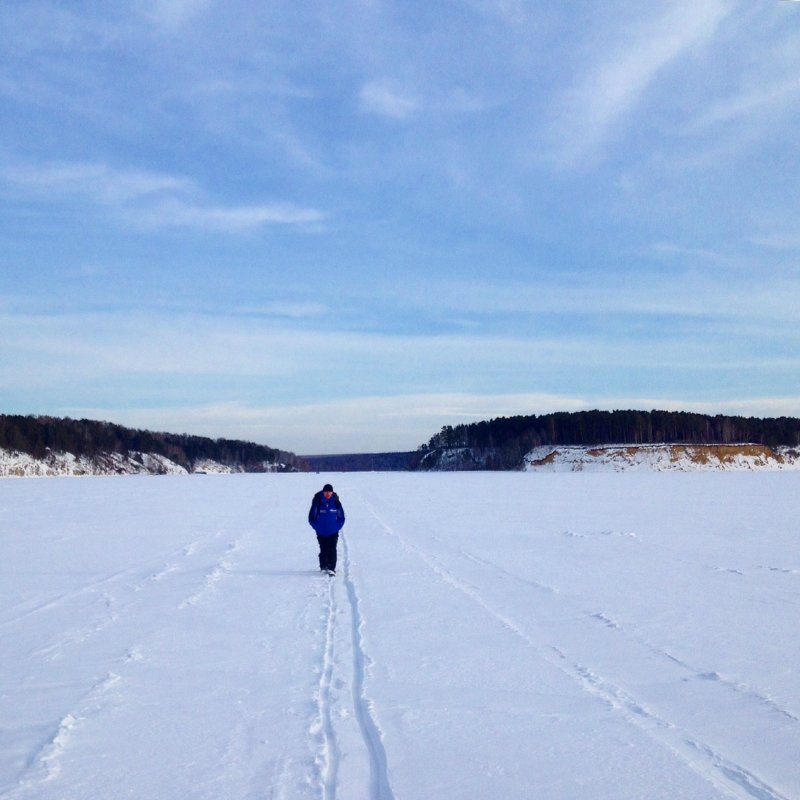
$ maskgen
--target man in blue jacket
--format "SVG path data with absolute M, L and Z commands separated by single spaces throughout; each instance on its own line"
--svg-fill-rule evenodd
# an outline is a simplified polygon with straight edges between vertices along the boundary
M 337 560 L 337 546 L 339 533 L 345 522 L 345 515 L 343 507 L 331 484 L 325 484 L 320 492 L 314 495 L 308 517 L 309 523 L 316 532 L 320 550 L 319 557 L 320 570 L 325 571 L 334 576 Z

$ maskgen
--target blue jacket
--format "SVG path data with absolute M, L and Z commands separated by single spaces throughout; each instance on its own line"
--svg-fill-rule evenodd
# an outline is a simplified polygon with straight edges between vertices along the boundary
M 341 530 L 345 521 L 345 513 L 337 494 L 333 493 L 330 500 L 326 499 L 321 491 L 314 495 L 308 517 L 309 523 L 318 535 L 325 536 L 336 534 Z

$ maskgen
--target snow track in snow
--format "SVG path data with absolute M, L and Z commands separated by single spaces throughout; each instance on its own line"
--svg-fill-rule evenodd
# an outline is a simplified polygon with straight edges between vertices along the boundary
M 728 678 L 715 671 L 708 671 L 674 655 L 666 649 L 653 644 L 639 634 L 631 630 L 623 623 L 601 611 L 584 612 L 576 608 L 572 613 L 577 617 L 582 616 L 620 634 L 624 639 L 658 658 L 677 666 L 686 672 L 680 679 L 684 681 L 697 680 L 717 682 L 732 692 L 741 695 L 747 700 L 762 705 L 762 712 L 775 713 L 794 723 L 800 723 L 800 717 L 772 698 L 765 695 L 755 688 Z M 463 550 L 459 553 L 464 557 L 474 562 L 522 584 L 540 589 L 554 595 L 559 594 L 558 590 L 528 577 L 522 577 L 489 560 Z M 558 602 L 566 602 L 565 597 Z
M 63 604 L 83 596 L 95 594 L 99 588 L 116 581 L 121 577 L 133 575 L 135 570 L 129 569 L 121 569 L 87 583 L 76 590 L 62 593 L 45 601 L 26 609 L 17 611 L 14 615 L 0 621 L 0 628 L 13 625 L 22 622 L 26 622 L 29 618 L 44 612 L 55 609 Z
M 184 609 L 202 602 L 215 592 L 219 583 L 231 574 L 234 564 L 232 555 L 241 548 L 241 542 L 237 540 L 228 544 L 222 556 L 218 558 L 210 572 L 206 574 L 202 585 L 200 589 L 180 603 L 179 608 Z
M 10 800 L 29 791 L 35 791 L 37 786 L 56 781 L 61 772 L 63 759 L 67 753 L 76 734 L 97 715 L 103 713 L 113 701 L 110 691 L 122 681 L 121 675 L 110 673 L 105 677 L 98 680 L 62 718 L 58 723 L 56 729 L 42 742 L 40 746 L 29 758 L 24 772 L 19 778 L 17 787 L 7 795 Z
M 367 694 L 366 685 L 372 660 L 366 651 L 363 632 L 365 624 L 360 608 L 360 599 L 353 572 L 353 566 L 347 537 L 342 533 L 340 540 L 339 578 L 319 575 L 328 584 L 320 596 L 323 600 L 324 643 L 319 668 L 319 683 L 315 693 L 316 707 L 314 719 L 310 728 L 315 752 L 312 784 L 316 786 L 322 800 L 334 800 L 338 795 L 367 797 L 371 800 L 395 800 L 388 774 L 387 757 L 371 700 Z
M 315 783 L 319 787 L 322 800 L 335 800 L 340 754 L 331 712 L 333 675 L 335 664 L 335 637 L 337 610 L 335 587 L 331 579 L 325 592 L 325 635 L 318 690 L 316 698 L 317 708 L 317 717 L 312 726 L 310 732 L 317 742 L 317 753 L 315 757 Z
M 628 721 L 644 730 L 668 747 L 673 753 L 720 790 L 733 797 L 763 800 L 791 800 L 743 766 L 726 757 L 650 708 L 620 687 L 608 682 L 582 665 L 573 663 L 569 671 L 580 678 L 587 692 L 594 694 L 613 708 L 623 714 Z M 567 661 L 566 654 L 561 655 Z
M 365 679 L 370 660 L 365 650 L 363 634 L 364 621 L 360 609 L 360 600 L 352 575 L 352 564 L 347 537 L 342 535 L 344 563 L 344 579 L 350 606 L 353 656 L 353 698 L 356 717 L 369 754 L 370 770 L 370 800 L 393 800 L 394 796 L 389 782 L 386 752 L 383 745 L 381 733 L 373 714 L 372 705 L 366 694 Z
M 585 692 L 597 698 L 622 715 L 630 723 L 661 743 L 696 773 L 726 795 L 743 800 L 792 800 L 736 760 L 724 755 L 693 732 L 666 717 L 615 683 L 606 679 L 568 654 L 562 644 L 545 641 L 529 632 L 527 625 L 495 607 L 473 583 L 462 579 L 444 564 L 440 558 L 410 542 L 389 525 L 366 499 L 362 497 L 362 502 L 386 534 L 396 539 L 404 549 L 416 555 L 445 583 L 465 595 L 506 629 L 518 636 L 543 659 L 563 672 L 579 684 Z M 742 724 L 751 724 L 754 717 L 777 714 L 792 723 L 799 721 L 793 714 L 751 691 L 745 691 L 725 681 L 713 680 L 717 685 L 740 695 L 748 707 L 741 710 Z M 486 559 L 476 557 L 461 550 L 458 555 L 554 596 L 559 593 L 541 582 L 517 576 Z M 683 662 L 644 643 L 645 648 L 663 657 L 664 662 L 689 673 L 680 677 L 683 681 L 705 677 Z M 622 631 L 621 626 L 601 612 L 581 616 L 600 623 L 610 631 Z M 618 534 L 633 539 L 639 539 L 635 534 Z M 556 601 L 562 605 L 565 598 L 557 596 Z M 725 709 L 732 707 L 729 699 Z M 599 535 L 609 535 L 604 531 Z

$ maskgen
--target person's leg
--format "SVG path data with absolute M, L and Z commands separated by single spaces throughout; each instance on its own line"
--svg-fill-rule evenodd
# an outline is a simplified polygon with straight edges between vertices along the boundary
M 338 532 L 327 538 L 330 540 L 328 556 L 328 569 L 335 571 L 337 564 L 337 545 L 339 536 Z
M 337 561 L 337 553 L 336 551 L 338 538 L 338 534 L 326 536 L 318 536 L 320 547 L 320 569 L 335 570 Z
M 319 547 L 319 566 L 321 570 L 328 568 L 326 562 L 325 539 L 328 537 L 317 535 L 317 539 Z

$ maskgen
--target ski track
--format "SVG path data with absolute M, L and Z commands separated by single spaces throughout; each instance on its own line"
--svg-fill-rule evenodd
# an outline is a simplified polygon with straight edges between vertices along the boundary
M 637 633 L 631 631 L 622 623 L 601 611 L 584 612 L 584 616 L 624 635 L 627 640 L 643 648 L 655 656 L 678 666 L 687 672 L 686 679 L 697 679 L 715 681 L 732 691 L 764 705 L 771 711 L 793 722 L 800 722 L 800 717 L 751 686 L 730 679 L 716 672 L 709 672 L 675 656 L 667 650 L 651 643 Z M 460 549 L 459 554 L 473 562 L 491 569 L 526 586 L 530 586 L 554 594 L 559 594 L 558 589 L 515 574 L 490 560 L 479 557 Z
M 75 589 L 67 591 L 33 607 L 20 612 L 4 620 L 0 620 L 0 629 L 12 626 L 18 623 L 27 622 L 33 617 L 47 611 L 59 608 L 69 602 L 87 595 L 96 594 L 99 589 L 114 584 L 125 585 L 121 579 L 139 576 L 141 569 L 137 567 L 126 567 L 98 578 Z M 144 591 L 151 583 L 157 583 L 169 575 L 180 571 L 180 567 L 185 560 L 224 534 L 224 529 L 198 538 L 179 548 L 170 555 L 162 566 L 151 572 L 148 578 L 136 580 L 128 586 L 134 592 Z
M 185 560 L 225 535 L 226 529 L 221 529 L 182 546 L 159 568 L 146 578 L 141 578 L 141 568 L 127 568 L 116 571 L 73 590 L 2 623 L 0 627 L 29 621 L 32 615 L 59 608 L 72 601 L 88 596 L 94 596 L 95 600 L 91 608 L 98 616 L 93 623 L 60 631 L 51 642 L 33 652 L 32 656 L 52 660 L 63 658 L 67 649 L 87 642 L 119 621 L 122 614 L 132 606 L 132 600 L 122 600 L 127 593 L 138 594 L 169 576 L 184 573 Z M 230 574 L 234 565 L 231 556 L 242 547 L 242 540 L 237 540 L 228 544 L 224 553 L 205 577 L 203 584 L 198 591 L 181 601 L 178 607 L 182 610 L 203 601 L 216 590 L 217 584 Z M 138 579 L 131 581 L 130 577 L 135 575 Z
M 73 590 L 65 592 L 32 608 L 21 612 L 5 620 L 0 621 L 0 628 L 4 628 L 20 622 L 26 622 L 40 613 L 56 608 L 70 601 L 85 595 L 90 594 L 124 576 L 134 574 L 135 568 L 126 568 L 115 571 Z
M 119 619 L 119 613 L 115 610 L 117 603 L 113 595 L 103 592 L 99 598 L 99 606 L 100 620 L 91 625 L 80 628 L 73 628 L 58 636 L 55 641 L 33 652 L 32 655 L 50 660 L 56 660 L 63 657 L 66 648 L 82 644 L 111 626 Z
M 30 621 L 32 616 L 50 610 L 62 609 L 69 603 L 90 596 L 93 601 L 81 614 L 94 620 L 80 626 L 59 630 L 49 643 L 31 652 L 31 657 L 54 661 L 66 657 L 69 650 L 85 644 L 117 623 L 142 602 L 140 594 L 169 575 L 186 573 L 185 560 L 203 550 L 225 535 L 224 529 L 195 540 L 175 550 L 162 567 L 153 572 L 137 567 L 118 570 L 92 581 L 2 623 L 6 627 Z M 107 676 L 91 685 L 73 707 L 61 712 L 60 721 L 40 745 L 32 750 L 20 774 L 17 790 L 11 794 L 11 798 L 40 783 L 55 780 L 60 773 L 63 756 L 77 732 L 108 704 L 108 691 L 123 680 L 116 672 L 109 672 Z M 231 542 L 208 576 L 200 590 L 180 604 L 179 610 L 203 600 L 231 570 L 233 563 L 230 557 L 241 546 L 241 542 Z M 134 643 L 128 643 L 112 662 L 120 667 L 146 659 L 142 649 Z
M 344 708 L 340 709 L 338 716 L 342 724 L 347 724 L 347 718 L 355 718 L 358 731 L 368 763 L 369 784 L 364 795 L 372 800 L 396 800 L 388 776 L 387 757 L 382 738 L 382 734 L 373 712 L 373 705 L 366 692 L 366 680 L 372 661 L 365 648 L 363 633 L 365 623 L 361 610 L 361 600 L 352 572 L 352 562 L 347 538 L 341 533 L 342 556 L 340 560 L 340 572 L 343 576 L 343 602 L 336 578 L 327 578 L 327 589 L 318 596 L 324 598 L 322 618 L 325 626 L 325 637 L 319 669 L 320 676 L 315 698 L 316 702 L 314 719 L 309 730 L 315 751 L 312 782 L 323 800 L 335 800 L 339 785 L 339 768 L 344 755 L 337 730 L 337 715 L 333 713 L 333 708 L 343 702 L 337 690 L 350 684 L 352 715 Z M 348 631 L 338 631 L 337 620 L 343 617 L 347 619 Z M 349 749 L 346 754 L 351 759 L 357 757 L 357 752 Z M 350 651 L 338 654 L 337 645 Z M 349 674 L 341 674 L 344 669 L 350 669 Z
M 493 569 L 500 574 L 512 579 L 525 585 L 547 593 L 551 595 L 558 595 L 559 591 L 556 587 L 531 579 L 518 576 L 493 562 L 462 549 L 458 552 L 465 558 L 483 567 L 488 567 Z M 436 541 L 442 541 L 437 537 L 431 537 Z
M 53 731 L 29 757 L 15 789 L 6 796 L 10 799 L 21 796 L 40 785 L 54 781 L 60 776 L 64 757 L 68 751 L 77 732 L 94 717 L 104 711 L 112 701 L 111 690 L 123 681 L 122 676 L 110 671 L 106 676 L 98 681 L 85 692 L 76 705 L 61 718 Z
M 201 603 L 216 591 L 218 584 L 231 574 L 234 564 L 231 556 L 241 549 L 243 540 L 239 539 L 228 544 L 223 554 L 216 562 L 210 572 L 207 573 L 199 590 L 181 602 L 178 606 L 181 610 Z
M 317 707 L 317 718 L 309 730 L 317 743 L 317 751 L 314 761 L 315 783 L 319 789 L 323 800 L 335 800 L 338 769 L 341 756 L 332 719 L 331 709 L 333 676 L 335 657 L 335 640 L 337 607 L 334 581 L 329 580 L 325 598 L 325 640 L 316 699 Z
M 365 681 L 367 668 L 372 662 L 365 650 L 363 634 L 364 623 L 359 595 L 352 577 L 352 565 L 347 538 L 342 534 L 344 562 L 344 580 L 350 607 L 353 656 L 353 703 L 360 730 L 369 754 L 370 770 L 370 799 L 375 800 L 393 800 L 394 796 L 388 777 L 387 757 L 383 744 L 381 732 L 373 715 L 371 703 L 366 694 Z
M 386 523 L 365 497 L 360 501 L 388 535 L 396 539 L 405 550 L 416 555 L 444 582 L 468 597 L 506 629 L 519 637 L 543 659 L 577 682 L 583 691 L 595 697 L 622 715 L 629 722 L 666 747 L 681 761 L 725 795 L 743 800 L 792 800 L 753 773 L 653 710 L 620 687 L 596 674 L 593 670 L 573 659 L 559 647 L 538 642 L 517 622 L 488 603 L 476 587 L 457 577 L 435 557 L 405 539 Z M 694 677 L 711 679 L 749 698 L 763 702 L 767 707 L 794 722 L 798 721 L 796 716 L 755 692 L 722 679 L 716 673 L 704 675 L 665 651 L 646 645 L 664 658 L 694 673 Z M 538 589 L 552 590 L 535 582 L 526 581 L 487 561 L 462 553 L 470 560 L 496 569 Z M 615 631 L 624 631 L 619 624 L 600 612 L 588 616 Z M 615 534 L 637 539 L 633 534 Z

